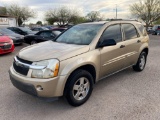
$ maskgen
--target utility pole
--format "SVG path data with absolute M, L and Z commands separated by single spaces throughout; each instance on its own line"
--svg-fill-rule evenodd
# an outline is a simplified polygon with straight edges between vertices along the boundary
M 117 3 L 116 5 L 116 20 L 117 18 Z

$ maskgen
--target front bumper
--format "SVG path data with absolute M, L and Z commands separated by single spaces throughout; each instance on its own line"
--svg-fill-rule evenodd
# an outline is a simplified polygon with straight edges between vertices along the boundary
M 0 55 L 3 54 L 10 53 L 14 51 L 14 45 L 11 45 L 13 46 L 9 49 L 5 50 L 0 48 Z
M 11 80 L 13 85 L 20 90 L 27 93 L 35 96 L 47 98 L 58 97 L 63 96 L 63 93 L 66 81 L 66 76 L 61 76 L 49 79 L 41 79 L 33 78 L 29 78 L 26 76 L 21 75 L 15 71 L 13 67 L 11 67 L 9 71 L 10 77 Z M 38 89 L 41 87 L 43 89 Z
M 18 81 L 15 79 L 10 75 L 10 78 L 13 85 L 20 90 L 27 93 L 32 95 L 37 96 L 37 92 L 33 85 L 31 84 L 29 84 Z

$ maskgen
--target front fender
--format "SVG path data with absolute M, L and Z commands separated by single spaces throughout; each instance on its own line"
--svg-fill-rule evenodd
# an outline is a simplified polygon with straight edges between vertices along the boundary
M 68 60 L 62 61 L 60 63 L 60 68 L 59 75 L 68 75 L 68 76 L 75 70 L 83 66 L 87 65 L 91 65 L 95 68 L 96 72 L 96 80 L 97 80 L 99 76 L 100 66 L 100 53 L 98 49 L 95 50 L 91 51 L 90 51 L 86 53 L 76 56 L 72 58 L 66 59 Z

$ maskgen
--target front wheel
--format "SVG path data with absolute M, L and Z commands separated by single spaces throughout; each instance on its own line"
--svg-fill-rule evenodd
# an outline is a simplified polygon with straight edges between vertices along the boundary
M 136 65 L 133 66 L 133 69 L 136 71 L 140 72 L 144 70 L 146 64 L 147 58 L 147 53 L 143 51 L 140 55 Z
M 79 70 L 75 71 L 72 75 L 71 74 L 70 81 L 66 87 L 67 87 L 66 90 L 67 91 L 66 98 L 69 104 L 73 106 L 79 106 L 85 103 L 89 98 L 92 92 L 93 88 L 93 78 L 91 74 L 87 71 L 83 70 Z

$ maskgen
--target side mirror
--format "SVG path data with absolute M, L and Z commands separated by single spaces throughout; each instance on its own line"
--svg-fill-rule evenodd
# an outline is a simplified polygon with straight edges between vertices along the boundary
M 101 42 L 100 42 L 98 46 L 100 47 L 111 46 L 112 46 L 116 45 L 116 41 L 113 39 L 105 39 Z

